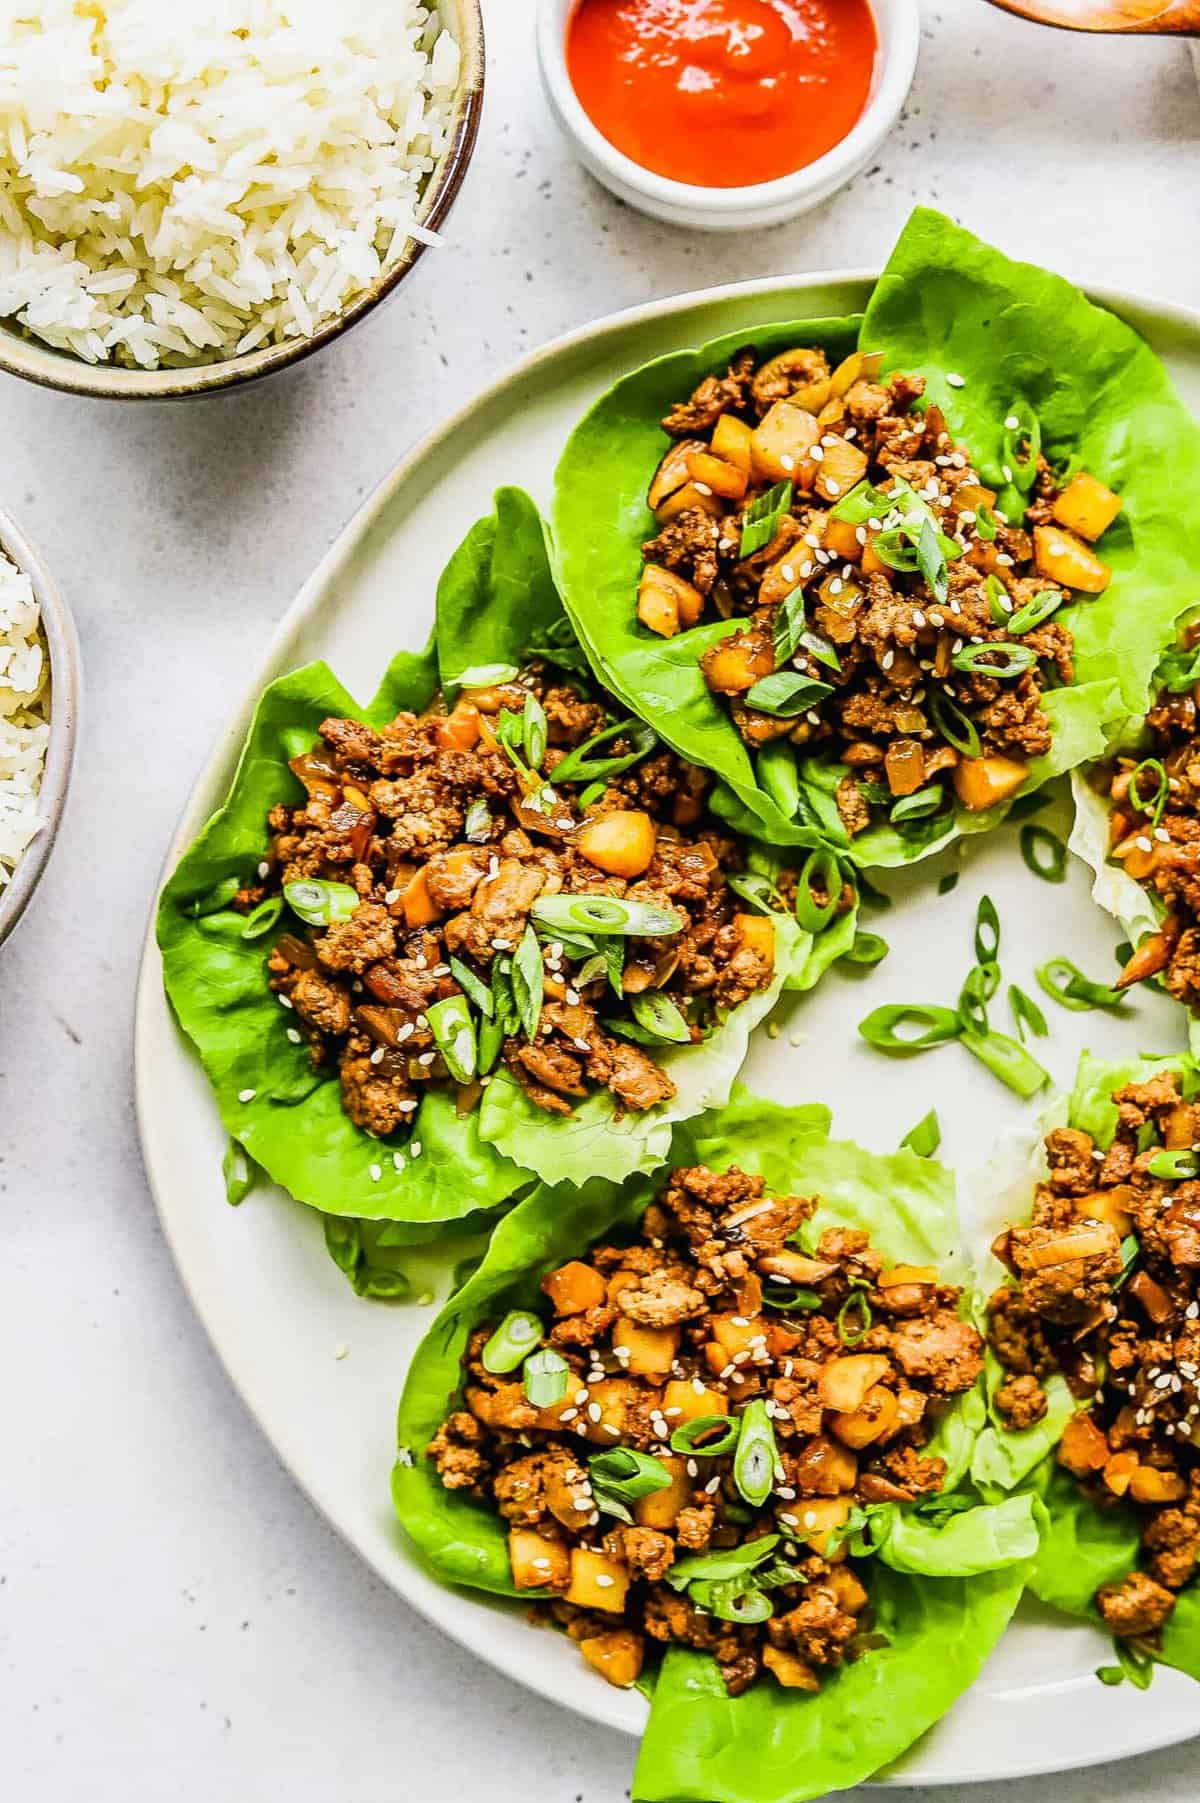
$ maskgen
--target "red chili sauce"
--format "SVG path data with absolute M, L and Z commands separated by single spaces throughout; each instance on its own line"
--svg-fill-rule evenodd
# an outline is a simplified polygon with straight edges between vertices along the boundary
M 878 46 L 876 27 L 868 0 L 580 0 L 567 31 L 567 62 L 572 85 L 593 123 L 613 145 L 645 169 L 682 182 L 716 188 L 755 184 L 781 177 L 815 161 L 845 138 L 866 107 Z

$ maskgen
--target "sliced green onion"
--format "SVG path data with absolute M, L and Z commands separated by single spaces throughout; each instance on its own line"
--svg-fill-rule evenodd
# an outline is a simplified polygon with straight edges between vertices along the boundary
M 995 625 L 1007 625 L 1013 610 L 1013 605 L 1005 585 L 992 573 L 985 578 L 985 591 L 988 599 L 990 622 Z
M 691 1042 L 691 1032 L 687 1021 L 675 1003 L 659 990 L 634 994 L 631 1004 L 635 1020 L 658 1040 L 676 1044 L 687 1044 Z
M 836 912 L 840 901 L 842 886 L 841 872 L 836 853 L 823 846 L 809 853 L 799 873 L 795 904 L 795 915 L 801 927 L 815 936 L 823 932 Z M 818 887 L 827 895 L 824 904 L 815 901 L 813 887 Z
M 868 1043 L 885 1052 L 899 1054 L 918 1052 L 951 1041 L 959 1036 L 960 1023 L 957 1011 L 944 1007 L 919 1004 L 895 1004 L 877 1008 L 858 1024 L 858 1032 Z M 910 1023 L 920 1029 L 914 1033 L 900 1032 L 901 1026 Z
M 974 946 L 977 962 L 984 965 L 995 961 L 998 955 L 1001 934 L 998 913 L 990 897 L 985 895 L 978 904 L 974 936 Z M 994 985 L 990 993 L 994 993 Z
M 858 965 L 871 966 L 879 963 L 888 955 L 890 948 L 888 942 L 880 935 L 867 931 L 857 931 L 851 945 L 843 955 L 843 961 Z
M 814 1312 L 822 1306 L 822 1298 L 817 1292 L 807 1287 L 777 1282 L 766 1282 L 763 1287 L 763 1302 L 772 1309 L 781 1312 Z
M 799 647 L 806 622 L 805 597 L 802 588 L 798 586 L 791 591 L 778 606 L 772 620 L 774 654 L 776 666 L 781 667 L 791 662 Z
M 289 907 L 307 924 L 313 926 L 327 926 L 349 920 L 359 906 L 361 899 L 356 889 L 347 884 L 317 879 L 304 879 L 283 884 L 283 895 Z
M 1072 961 L 1063 955 L 1044 962 L 1035 971 L 1036 980 L 1045 993 L 1071 1011 L 1085 1011 L 1097 1007 L 1111 1009 L 1118 1009 L 1126 999 L 1122 991 L 1095 982 L 1084 975 Z
M 546 714 L 538 697 L 532 691 L 527 695 L 524 707 L 524 743 L 529 763 L 533 770 L 540 770 L 548 744 L 548 724 Z
M 988 1030 L 987 1004 L 998 986 L 1000 978 L 999 966 L 995 963 L 978 964 L 971 969 L 963 983 L 958 1000 L 958 1012 L 964 1029 L 983 1036 Z
M 694 1582 L 723 1582 L 742 1576 L 763 1564 L 779 1545 L 782 1537 L 779 1533 L 769 1533 L 729 1549 L 695 1555 L 676 1560 L 666 1573 L 666 1582 L 673 1590 L 684 1591 Z
M 1008 622 L 1008 631 L 1015 635 L 1020 635 L 1035 629 L 1052 616 L 1064 602 L 1065 597 L 1060 591 L 1046 590 L 1039 593 L 1012 615 Z
M 1019 834 L 1019 844 L 1022 857 L 1028 869 L 1036 876 L 1048 882 L 1060 883 L 1066 879 L 1067 851 L 1063 843 L 1049 828 L 1037 822 L 1022 824 Z
M 786 738 L 773 740 L 759 750 L 755 761 L 759 783 L 787 820 L 793 819 L 800 804 L 800 781 L 794 748 Z
M 868 877 L 865 872 L 859 871 L 856 875 L 856 879 L 859 897 L 863 905 L 884 912 L 892 906 L 892 897 L 885 891 L 877 887 Z
M 831 685 L 795 671 L 778 671 L 757 681 L 744 696 L 745 706 L 777 718 L 791 718 L 804 712 L 818 704 L 834 691 Z
M 915 573 L 920 568 L 916 548 L 910 541 L 908 532 L 902 525 L 880 532 L 871 542 L 872 554 L 891 569 L 906 573 Z
M 982 502 L 975 511 L 975 531 L 977 536 L 981 541 L 988 542 L 994 541 L 997 535 L 998 525 L 990 505 Z
M 451 685 L 465 690 L 488 688 L 509 683 L 519 676 L 518 666 L 504 663 L 494 663 L 485 665 L 469 667 L 453 680 Z
M 1050 1081 L 1050 1075 L 1026 1050 L 1018 1041 L 998 1032 L 990 1031 L 985 1036 L 964 1030 L 961 1035 L 962 1045 L 1007 1086 L 1024 1099 L 1028 1099 Z
M 746 1502 L 759 1508 L 771 1494 L 778 1454 L 774 1430 L 763 1399 L 755 1399 L 748 1403 L 741 1416 L 738 1442 L 733 1461 L 733 1475 L 738 1490 Z
M 491 1018 L 494 1008 L 494 999 L 492 989 L 468 966 L 456 957 L 452 955 L 449 960 L 450 972 L 464 992 L 486 1018 Z
M 553 1349 L 545 1348 L 530 1354 L 524 1362 L 522 1373 L 525 1395 L 532 1405 L 539 1408 L 552 1407 L 562 1399 L 566 1392 L 571 1374 L 567 1360 Z
M 648 724 L 630 717 L 605 729 L 569 752 L 554 766 L 553 775 L 556 783 L 586 782 L 621 774 L 651 752 L 658 743 L 658 736 Z M 627 739 L 631 747 L 630 752 L 610 757 L 597 757 L 592 755 L 599 747 L 617 738 Z
M 836 649 L 829 639 L 818 633 L 810 631 L 801 632 L 799 646 L 818 662 L 840 674 L 842 665 Z
M 1026 1029 L 1035 1037 L 1048 1036 L 1049 1028 L 1044 1014 L 1032 998 L 1014 983 L 1009 985 L 1009 1001 L 1020 1041 L 1024 1042 Z
M 830 517 L 856 524 L 866 524 L 871 518 L 882 518 L 896 503 L 899 494 L 873 486 L 867 479 L 857 484 L 830 509 Z
M 1166 1150 L 1158 1153 L 1148 1162 L 1147 1169 L 1150 1175 L 1172 1181 L 1190 1181 L 1200 1175 L 1200 1154 L 1194 1149 Z
M 776 484 L 754 500 L 743 514 L 739 558 L 744 560 L 774 540 L 781 519 L 791 508 L 794 484 L 788 480 Z
M 1152 826 L 1157 827 L 1169 796 L 1169 779 L 1162 761 L 1156 758 L 1148 758 L 1141 761 L 1130 774 L 1128 797 L 1133 807 L 1139 811 L 1150 814 Z M 1143 796 L 1142 777 L 1145 772 L 1151 773 L 1155 781 L 1154 794 Z
M 768 1596 L 754 1584 L 753 1579 L 743 1579 L 717 1583 L 695 1582 L 689 1589 L 689 1598 L 697 1608 L 719 1620 L 742 1625 L 754 1625 L 770 1619 L 773 1614 L 773 1606 Z
M 590 784 L 579 794 L 579 804 L 585 809 L 601 798 L 606 793 L 607 785 L 605 781 L 601 780 Z
M 481 798 L 477 798 L 469 805 L 464 822 L 464 836 L 468 841 L 477 842 L 486 840 L 492 824 L 492 817 L 487 802 Z
M 659 936 L 681 932 L 687 923 L 685 919 L 673 911 L 657 905 L 623 900 L 600 894 L 557 894 L 535 900 L 530 911 L 533 919 L 551 929 L 576 930 L 600 936 L 614 935 Z
M 542 1338 L 543 1325 L 539 1317 L 529 1311 L 509 1311 L 485 1344 L 481 1356 L 481 1362 L 485 1371 L 493 1375 L 503 1375 L 511 1372 L 523 1363 Z
M 540 943 L 532 925 L 527 923 L 521 940 L 513 957 L 512 974 L 513 995 L 522 1029 L 530 1043 L 535 1038 L 540 1020 L 544 996 L 544 982 L 545 972 Z
M 854 1347 L 862 1341 L 870 1330 L 873 1318 L 864 1287 L 856 1285 L 843 1303 L 836 1318 L 836 1327 L 839 1338 L 845 1346 Z M 857 1330 L 848 1324 L 851 1311 L 858 1311 L 859 1323 Z
M 1140 1154 L 1161 1143 L 1160 1137 L 1157 1129 L 1152 1121 L 1147 1121 L 1138 1127 L 1136 1133 L 1136 1151 Z
M 601 937 L 600 952 L 604 959 L 611 988 L 618 997 L 623 996 L 624 991 L 623 976 L 626 947 L 623 938 L 615 936 Z
M 230 1136 L 221 1165 L 225 1185 L 226 1199 L 230 1206 L 238 1206 L 251 1191 L 258 1175 L 258 1168 L 238 1140 Z
M 1154 1660 L 1150 1654 L 1140 1649 L 1135 1649 L 1129 1642 L 1115 1637 L 1113 1642 L 1118 1664 L 1097 1668 L 1095 1675 L 1103 1683 L 1109 1686 L 1118 1685 L 1128 1679 L 1139 1690 L 1147 1690 L 1152 1682 L 1154 1671 Z
M 240 936 L 244 940 L 252 941 L 264 936 L 277 924 L 283 909 L 284 900 L 282 895 L 275 895 L 264 899 L 247 917 Z
M 1053 798 L 1045 789 L 1040 791 L 1028 792 L 1017 796 L 1009 808 L 1007 819 L 1009 823 L 1018 823 L 1043 811 L 1049 806 Z
M 752 872 L 746 872 L 727 876 L 725 880 L 728 888 L 735 894 L 766 913 L 778 911 L 776 904 L 782 903 L 782 898 L 772 881 L 764 875 Z
M 670 1439 L 671 1450 L 679 1454 L 705 1458 L 723 1456 L 733 1451 L 739 1439 L 739 1427 L 736 1421 L 725 1415 L 708 1415 L 691 1419 L 673 1430 Z
M 657 1458 L 627 1446 L 617 1446 L 592 1455 L 587 1462 L 594 1497 L 598 1508 L 612 1512 L 608 1505 L 614 1501 L 627 1506 L 643 1498 L 669 1488 L 673 1481 L 670 1471 Z
M 900 1141 L 901 1148 L 906 1148 L 923 1157 L 932 1157 L 939 1148 L 941 1141 L 940 1123 L 936 1110 L 930 1110 Z
M 926 818 L 938 812 L 945 799 L 945 790 L 939 784 L 931 784 L 897 800 L 891 809 L 889 817 L 892 822 Z
M 475 1077 L 478 1066 L 478 1045 L 475 1025 L 464 995 L 454 995 L 429 1005 L 426 1012 L 430 1031 L 452 1077 L 458 1082 L 467 1083 Z
M 411 1294 L 412 1282 L 403 1271 L 391 1267 L 366 1265 L 358 1274 L 354 1281 L 355 1292 L 360 1296 L 381 1301 L 399 1301 Z
M 986 642 L 981 644 L 964 645 L 951 659 L 953 667 L 962 672 L 984 676 L 1000 681 L 1009 680 L 1022 674 L 1036 663 L 1035 653 L 1030 647 L 1000 642 Z
M 916 538 L 915 550 L 921 574 L 937 601 L 942 604 L 947 600 L 949 591 L 949 578 L 947 560 L 941 546 L 941 537 L 931 515 L 923 520 Z
M 949 894 L 956 888 L 960 878 L 960 873 L 952 871 L 945 874 L 939 879 L 937 886 L 937 893 L 939 897 Z
M 1021 424 L 1015 429 L 1006 426 L 1002 449 L 1005 479 L 1012 482 L 1022 493 L 1028 493 L 1036 478 L 1042 440 L 1040 422 L 1036 413 L 1030 408 L 1030 425 Z M 1027 441 L 1027 455 L 1022 459 L 1018 454 L 1018 447 Z M 1017 410 L 1015 406 L 1010 411 L 1015 417 Z
M 190 912 L 193 918 L 202 918 L 213 913 L 224 910 L 237 894 L 242 885 L 236 876 L 231 876 L 218 884 L 204 896 L 195 899 L 190 906 Z
M 480 1023 L 478 1031 L 477 1069 L 480 1076 L 488 1075 L 493 1069 L 499 1058 L 505 1040 L 510 1030 L 500 1020 L 493 1018 L 484 1018 Z
M 1200 647 L 1192 648 L 1178 648 L 1165 654 L 1157 670 L 1156 681 L 1170 693 L 1183 693 L 1194 687 L 1200 679 Z
M 981 755 L 982 745 L 978 730 L 972 720 L 953 698 L 943 691 L 932 688 L 929 694 L 929 708 L 935 724 L 942 737 L 963 755 L 973 759 Z

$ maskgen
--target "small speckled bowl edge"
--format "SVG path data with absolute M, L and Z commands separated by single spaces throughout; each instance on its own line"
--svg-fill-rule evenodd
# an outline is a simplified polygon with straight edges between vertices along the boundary
M 40 611 L 51 671 L 50 712 L 50 736 L 39 799 L 42 825 L 22 856 L 9 883 L 0 892 L 0 946 L 9 937 L 24 914 L 47 867 L 63 815 L 74 759 L 81 690 L 79 647 L 73 618 L 39 554 L 9 515 L 0 510 L 0 551 L 30 579 Z

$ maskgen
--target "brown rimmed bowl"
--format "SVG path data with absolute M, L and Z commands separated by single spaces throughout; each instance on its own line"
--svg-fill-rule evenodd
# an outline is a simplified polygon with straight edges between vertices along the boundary
M 45 871 L 61 821 L 73 763 L 80 694 L 79 650 L 73 619 L 39 555 L 9 515 L 0 510 L 0 551 L 30 580 L 40 609 L 42 630 L 50 661 L 50 734 L 39 799 L 42 824 L 22 856 L 9 883 L 0 889 L 0 946 L 11 933 L 25 911 Z
M 61 391 L 105 400 L 178 399 L 234 388 L 300 361 L 342 335 L 397 289 L 427 247 L 410 237 L 399 260 L 339 313 L 306 338 L 260 347 L 237 356 L 189 366 L 146 370 L 91 363 L 42 342 L 21 328 L 0 320 L 0 370 Z M 484 35 L 480 0 L 434 0 L 440 13 L 460 45 L 460 66 L 450 141 L 428 180 L 416 215 L 418 224 L 434 231 L 443 224 L 463 182 L 475 145 L 482 107 L 485 74 Z

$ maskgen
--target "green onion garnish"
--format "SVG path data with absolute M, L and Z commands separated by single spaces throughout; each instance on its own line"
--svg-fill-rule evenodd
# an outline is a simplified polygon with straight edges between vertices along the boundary
M 876 1048 L 892 1054 L 916 1053 L 958 1038 L 960 1023 L 957 1011 L 944 1007 L 919 1004 L 896 1004 L 883 1006 L 870 1013 L 858 1026 L 859 1035 Z M 917 1032 L 900 1031 L 901 1027 L 911 1024 L 918 1028 Z
M 890 948 L 888 942 L 880 935 L 867 931 L 857 931 L 851 945 L 843 955 L 843 961 L 858 965 L 871 966 L 879 963 L 888 955 Z
M 743 1625 L 754 1625 L 769 1619 L 773 1616 L 773 1606 L 768 1596 L 750 1578 L 719 1583 L 696 1582 L 689 1589 L 689 1597 L 698 1609 L 720 1620 Z
M 1169 779 L 1162 761 L 1156 758 L 1148 758 L 1141 761 L 1130 774 L 1128 797 L 1133 807 L 1139 811 L 1150 814 L 1152 827 L 1157 827 L 1167 802 L 1170 788 Z M 1143 794 L 1143 774 L 1148 774 L 1154 781 L 1153 794 Z
M 513 664 L 495 663 L 486 665 L 470 667 L 464 671 L 448 685 L 467 690 L 487 688 L 508 683 L 516 679 L 520 672 Z
M 616 1446 L 589 1457 L 588 1466 L 594 1500 L 598 1509 L 627 1520 L 629 1505 L 642 1498 L 670 1488 L 673 1480 L 669 1471 L 657 1458 L 627 1446 Z
M 507 1374 L 520 1366 L 541 1339 L 543 1331 L 542 1321 L 529 1311 L 510 1311 L 502 1320 L 484 1346 L 481 1357 L 484 1370 L 493 1375 Z
M 1063 604 L 1065 597 L 1061 592 L 1047 590 L 1041 592 L 1014 613 L 1008 621 L 1008 631 L 1019 636 L 1040 626 Z
M 1009 1001 L 1019 1037 L 1024 1042 L 1026 1027 L 1033 1036 L 1040 1037 L 1047 1036 L 1049 1031 L 1046 1019 L 1040 1008 L 1030 996 L 1015 984 L 1009 984 Z
M 349 920 L 358 907 L 361 899 L 357 891 L 348 884 L 317 879 L 304 879 L 283 884 L 283 895 L 289 907 L 309 926 L 327 926 Z
M 733 1461 L 733 1473 L 736 1486 L 746 1502 L 757 1507 L 765 1503 L 771 1492 L 778 1455 L 773 1426 L 764 1401 L 757 1398 L 748 1403 L 741 1416 L 738 1442 Z
M 536 1036 L 544 998 L 544 966 L 540 944 L 532 924 L 527 924 L 512 963 L 512 980 L 513 994 L 519 1020 L 527 1039 L 532 1042 Z
M 947 601 L 949 590 L 949 579 L 947 561 L 941 545 L 941 537 L 931 516 L 922 521 L 916 540 L 915 549 L 919 567 L 925 581 L 939 604 Z
M 1047 995 L 1071 1011 L 1085 1011 L 1096 1007 L 1116 1010 L 1126 1001 L 1123 992 L 1095 982 L 1084 975 L 1073 962 L 1063 955 L 1046 961 L 1036 969 L 1035 975 L 1039 985 Z
M 906 1148 L 923 1157 L 932 1157 L 939 1148 L 941 1141 L 940 1123 L 936 1110 L 930 1110 L 900 1141 L 901 1149 Z
M 843 1303 L 836 1318 L 836 1327 L 839 1338 L 844 1345 L 852 1347 L 860 1343 L 870 1330 L 873 1318 L 864 1286 L 854 1284 L 850 1294 Z M 851 1311 L 858 1311 L 859 1324 L 856 1329 L 848 1324 Z
M 486 1018 L 491 1018 L 494 1008 L 494 999 L 492 989 L 468 966 L 454 955 L 449 958 L 450 972 L 464 992 Z
M 258 1173 L 258 1168 L 237 1139 L 230 1135 L 222 1162 L 222 1172 L 225 1184 L 226 1199 L 230 1206 L 239 1206 L 253 1187 Z
M 777 671 L 756 682 L 745 695 L 745 705 L 755 710 L 779 718 L 791 718 L 815 706 L 833 692 L 832 685 L 793 671 Z
M 532 691 L 527 695 L 524 707 L 524 743 L 529 763 L 534 771 L 540 770 L 545 754 L 548 740 L 548 725 L 545 712 L 537 696 Z
M 464 836 L 468 841 L 477 842 L 486 840 L 492 824 L 492 817 L 486 801 L 477 797 L 469 806 L 464 821 Z
M 284 902 L 282 895 L 275 895 L 264 899 L 247 917 L 240 936 L 244 940 L 252 941 L 264 936 L 275 926 L 283 910 Z
M 902 573 L 914 573 L 920 568 L 916 548 L 910 541 L 908 531 L 902 526 L 896 526 L 879 533 L 871 542 L 872 554 L 890 568 Z
M 426 1012 L 430 1031 L 452 1077 L 460 1083 L 470 1082 L 476 1074 L 478 1066 L 478 1047 L 475 1025 L 464 995 L 454 995 L 429 1005 Z
M 773 882 L 765 875 L 752 871 L 725 876 L 726 885 L 732 892 L 766 913 L 778 911 L 782 903 L 782 897 Z
M 823 847 L 809 853 L 799 873 L 795 905 L 796 917 L 801 927 L 815 936 L 823 932 L 837 910 L 842 890 L 841 870 L 836 855 L 829 848 Z M 813 893 L 814 887 L 818 887 L 826 896 L 825 903 L 817 903 Z
M 952 871 L 945 874 L 939 879 L 937 886 L 937 895 L 943 896 L 952 892 L 956 888 L 960 878 L 960 873 Z
M 530 1354 L 524 1362 L 522 1376 L 526 1397 L 533 1406 L 540 1408 L 551 1407 L 560 1401 L 566 1392 L 570 1375 L 570 1368 L 566 1360 L 557 1352 L 548 1347 Z
M 995 575 L 989 574 L 985 581 L 985 590 L 988 599 L 990 620 L 993 625 L 1006 625 L 1013 611 L 1012 602 L 1004 585 Z
M 536 900 L 530 910 L 532 918 L 540 924 L 551 929 L 576 930 L 600 936 L 614 935 L 659 936 L 681 932 L 687 924 L 686 920 L 671 910 L 654 904 L 627 901 L 601 894 L 557 894 Z
M 953 698 L 943 691 L 933 688 L 929 694 L 929 709 L 935 724 L 943 738 L 963 755 L 972 758 L 980 756 L 982 751 L 980 735 L 974 723 Z
M 837 672 L 841 672 L 841 662 L 833 643 L 821 634 L 810 631 L 801 632 L 799 644 L 801 648 L 809 653 L 816 661 Z
M 231 876 L 218 884 L 204 896 L 196 898 L 189 907 L 192 918 L 203 918 L 207 915 L 224 910 L 237 894 L 242 885 L 236 876 Z
M 705 1458 L 723 1456 L 733 1451 L 739 1440 L 739 1427 L 736 1421 L 725 1415 L 708 1415 L 691 1419 L 673 1430 L 670 1439 L 671 1450 L 679 1454 Z
M 1000 681 L 1009 680 L 1022 674 L 1036 663 L 1035 653 L 1027 646 L 1003 643 L 988 642 L 965 645 L 952 656 L 952 666 L 962 672 L 984 676 Z
M 739 558 L 745 559 L 770 543 L 775 538 L 781 518 L 791 509 L 794 485 L 788 480 L 774 485 L 750 504 L 743 514 Z
M 656 1039 L 675 1044 L 687 1044 L 691 1042 L 691 1032 L 687 1021 L 675 1003 L 660 991 L 647 991 L 633 996 L 631 1004 L 635 1020 Z
M 978 964 L 990 964 L 997 958 L 1000 941 L 1000 926 L 998 913 L 990 897 L 984 895 L 978 905 L 974 936 L 974 948 Z M 989 993 L 994 993 L 994 986 Z
M 997 535 L 998 527 L 997 522 L 989 504 L 982 502 L 975 511 L 975 528 L 976 534 L 981 541 L 988 542 L 994 541 Z
M 629 718 L 605 729 L 569 752 L 554 766 L 553 775 L 555 783 L 586 782 L 621 774 L 647 755 L 658 743 L 657 735 L 649 724 Z M 597 757 L 591 754 L 616 738 L 625 738 L 631 746 L 630 752 L 610 757 Z M 579 798 L 586 805 L 585 797 Z
M 1028 869 L 1036 876 L 1048 882 L 1060 883 L 1066 879 L 1067 851 L 1063 843 L 1050 829 L 1039 823 L 1026 823 L 1020 827 L 1019 844 L 1022 857 Z
M 1200 1154 L 1194 1149 L 1164 1150 L 1150 1159 L 1146 1168 L 1151 1176 L 1174 1181 L 1190 1181 L 1200 1175 Z
M 891 808 L 889 818 L 893 823 L 929 817 L 937 812 L 945 800 L 945 790 L 941 785 L 934 783 L 898 799 Z
M 1035 481 L 1042 440 L 1040 422 L 1036 413 L 1030 408 L 1030 424 L 1020 423 L 1015 429 L 1006 425 L 1002 447 L 1005 481 L 1010 481 L 1023 493 L 1028 493 Z M 1027 454 L 1023 459 L 1018 453 L 1022 443 L 1027 445 Z M 1020 418 L 1015 405 L 1010 410 L 1012 416 Z
M 900 484 L 895 492 L 876 487 L 864 479 L 837 501 L 830 511 L 830 517 L 846 521 L 856 525 L 865 524 L 872 518 L 881 518 L 896 504 Z
M 982 1036 L 988 1032 L 987 1004 L 999 983 L 999 965 L 993 963 L 975 965 L 964 980 L 958 1000 L 958 1014 L 964 1030 Z
M 782 1537 L 779 1533 L 769 1533 L 728 1549 L 677 1559 L 666 1573 L 666 1583 L 677 1591 L 684 1591 L 694 1582 L 723 1582 L 742 1576 L 762 1565 L 779 1544 Z
M 773 647 L 776 666 L 781 667 L 791 662 L 799 647 L 806 623 L 805 598 L 802 588 L 798 586 L 791 591 L 778 606 L 773 617 Z
M 763 1287 L 763 1301 L 770 1308 L 780 1312 L 814 1312 L 822 1306 L 822 1299 L 817 1292 L 807 1287 L 777 1282 L 766 1282 Z
M 1006 1035 L 992 1031 L 983 1036 L 964 1030 L 961 1035 L 961 1044 L 1007 1086 L 1024 1099 L 1028 1099 L 1050 1081 L 1050 1075 L 1025 1049 L 1019 1042 Z

